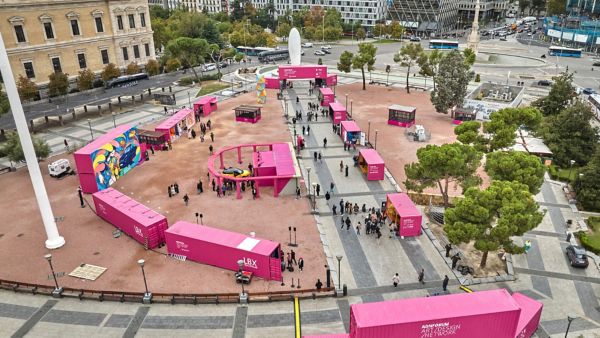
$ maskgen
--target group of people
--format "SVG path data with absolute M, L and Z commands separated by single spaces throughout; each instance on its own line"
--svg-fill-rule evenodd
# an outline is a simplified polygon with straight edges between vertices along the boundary
M 168 187 L 168 194 L 169 198 L 178 194 L 179 192 L 179 187 L 177 183 L 174 183 Z
M 304 261 L 302 257 L 300 257 L 297 261 L 296 258 L 296 254 L 293 249 L 289 252 L 285 254 L 282 250 L 281 252 L 282 256 L 281 263 L 281 270 L 282 272 L 286 270 L 286 269 L 291 272 L 295 271 L 294 270 L 294 265 L 296 265 L 300 271 L 303 271 L 304 265 Z M 283 258 L 285 255 L 286 259 L 284 260 Z
M 236 190 L 236 182 L 232 180 L 224 179 L 222 184 L 219 188 L 214 178 L 213 177 L 211 184 L 212 184 L 212 191 L 216 191 L 217 197 L 223 197 L 230 194 Z M 248 184 L 249 185 L 254 199 L 256 199 L 257 195 L 257 191 L 256 189 L 254 180 L 250 180 L 248 181 L 244 181 L 240 182 L 240 190 L 245 193 Z

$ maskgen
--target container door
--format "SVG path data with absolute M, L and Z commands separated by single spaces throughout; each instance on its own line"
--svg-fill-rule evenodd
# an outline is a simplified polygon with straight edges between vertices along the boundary
M 269 257 L 270 269 L 270 279 L 272 280 L 281 281 L 282 279 L 281 264 L 281 260 L 278 258 Z

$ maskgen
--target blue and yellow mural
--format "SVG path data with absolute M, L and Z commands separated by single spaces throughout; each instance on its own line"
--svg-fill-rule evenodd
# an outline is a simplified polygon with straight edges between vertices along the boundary
M 141 157 L 141 151 L 136 128 L 132 128 L 116 137 L 110 142 L 105 144 L 91 154 L 96 181 L 99 190 L 106 189 L 118 179 L 140 163 Z

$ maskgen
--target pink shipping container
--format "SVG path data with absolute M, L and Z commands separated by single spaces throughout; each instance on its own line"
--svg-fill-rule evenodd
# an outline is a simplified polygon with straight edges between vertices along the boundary
M 280 83 L 279 78 L 271 77 L 265 77 L 265 88 L 270 89 L 280 89 Z
M 346 107 L 340 103 L 336 101 L 329 104 L 329 114 L 331 119 L 332 117 L 332 121 L 334 124 L 338 124 L 342 122 L 347 120 L 347 112 Z
M 237 260 L 243 260 L 245 265 L 244 270 L 252 272 L 255 276 L 270 280 L 282 281 L 280 250 L 280 244 L 272 241 L 248 236 L 242 234 L 190 223 L 183 221 L 178 221 L 165 232 L 167 249 L 170 254 L 184 255 L 189 260 L 234 271 L 239 271 Z
M 542 303 L 532 299 L 519 293 L 514 293 L 512 296 L 521 308 L 521 315 L 518 322 L 516 334 L 515 338 L 527 338 L 531 337 L 538 327 L 540 322 L 543 305 Z
M 337 84 L 337 75 L 333 74 L 335 75 L 328 75 L 326 79 L 326 85 L 330 87 L 338 85 Z
M 335 96 L 333 92 L 330 88 L 320 88 L 318 94 L 318 99 L 322 107 L 327 107 L 332 103 L 335 101 Z
M 319 335 L 307 336 L 303 336 L 303 338 L 347 338 L 350 336 L 347 334 L 328 334 L 324 335 Z
M 155 126 L 155 131 L 160 132 L 164 134 L 166 140 L 172 140 L 180 137 L 186 128 L 191 128 L 195 123 L 195 114 L 193 109 L 187 108 L 179 110 L 179 111 L 162 122 L 156 127 Z
M 356 143 L 360 143 L 361 131 L 359 127 L 355 121 L 341 121 L 341 137 L 344 142 Z
M 193 109 L 196 116 L 203 116 L 205 117 L 211 114 L 212 112 L 217 110 L 217 105 L 218 101 L 215 96 L 204 96 L 193 103 Z
M 384 180 L 384 173 L 385 165 L 383 160 L 375 149 L 360 149 L 359 154 L 358 162 L 360 170 L 367 176 L 367 180 Z
M 323 79 L 327 78 L 327 66 L 311 65 L 299 65 L 295 66 L 289 65 L 279 66 L 278 69 L 279 80 L 296 79 Z
M 351 305 L 350 320 L 350 338 L 383 338 L 387 337 L 400 338 L 441 337 L 464 338 L 503 338 L 514 337 L 521 310 L 518 304 L 505 289 L 430 297 L 414 298 L 383 302 L 357 304 Z
M 417 236 L 421 234 L 422 216 L 421 212 L 416 207 L 410 198 L 406 193 L 387 194 L 386 213 L 390 220 L 398 225 L 398 234 L 401 236 Z
M 97 215 L 103 219 L 117 227 L 137 241 L 148 246 L 148 248 L 155 248 L 164 243 L 165 243 L 165 231 L 168 227 L 167 219 L 163 215 L 159 214 L 116 190 L 112 188 L 109 188 L 92 194 Z

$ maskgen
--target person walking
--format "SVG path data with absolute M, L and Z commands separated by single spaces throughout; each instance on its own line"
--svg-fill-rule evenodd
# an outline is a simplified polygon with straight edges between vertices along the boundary
M 170 199 L 172 196 L 172 186 L 171 184 L 168 188 L 168 195 Z
M 175 193 L 176 194 L 180 193 L 179 192 L 179 187 L 177 183 L 176 182 L 173 186 Z
M 296 187 L 296 199 L 300 199 L 301 197 L 301 192 L 300 187 Z
M 397 273 L 393 276 L 392 280 L 394 288 L 395 287 L 397 287 L 400 281 L 399 274 Z
M 349 171 L 348 165 L 346 165 L 345 168 L 345 177 L 348 177 Z
M 346 219 L 346 229 L 348 232 L 351 226 L 351 221 L 349 215 Z
M 452 247 L 450 243 L 449 243 L 445 245 L 446 252 L 445 256 L 446 254 L 446 257 L 450 257 L 450 252 Z
M 340 214 L 343 215 L 344 213 L 344 201 L 342 198 L 339 203 L 340 209 Z
M 213 155 L 213 148 L 212 144 L 210 145 L 209 146 L 209 154 L 212 155 Z
M 291 251 L 291 255 L 290 253 L 291 259 L 291 261 L 295 264 L 297 265 L 296 257 L 296 253 L 292 250 Z
M 333 195 L 335 186 L 334 182 L 331 182 L 330 185 L 330 190 L 329 190 L 332 195 Z
M 313 152 L 313 156 L 315 163 L 318 159 L 318 152 L 316 151 Z
M 310 135 L 310 125 L 308 125 L 306 129 L 307 131 L 307 135 Z
M 189 197 L 186 193 L 183 198 L 183 200 L 187 208 L 189 201 Z
M 198 194 L 203 193 L 203 184 L 201 180 L 199 180 L 199 182 L 197 184 L 197 188 Z
M 304 261 L 302 257 L 300 257 L 298 261 L 298 267 L 300 271 L 303 271 L 304 263 Z
M 340 162 L 340 172 L 343 172 L 344 166 L 343 160 L 341 161 Z
M 326 137 L 323 139 L 323 143 L 325 149 L 327 146 L 327 139 Z
M 302 126 L 302 135 L 305 135 L 306 133 L 306 127 L 304 126 Z
M 212 180 L 212 191 L 215 191 L 216 189 L 216 183 L 214 177 Z
M 358 235 L 360 235 L 360 231 L 362 226 L 360 220 L 357 224 L 356 228 L 357 234 Z
M 255 200 L 257 196 L 257 191 L 253 186 L 252 188 L 252 192 L 253 200 Z
M 337 207 L 338 206 L 334 205 L 332 207 L 332 213 L 333 215 L 337 215 Z
M 211 138 L 211 142 L 214 142 L 214 134 L 211 130 L 210 136 Z
M 424 269 L 422 268 L 420 272 L 418 274 L 418 280 L 421 284 L 425 284 L 424 279 Z
M 288 270 L 292 265 L 292 261 L 290 253 L 287 253 L 286 259 L 287 257 L 287 262 Z
M 452 259 L 452 269 L 455 269 L 458 261 L 462 259 L 459 257 L 459 253 L 456 253 L 453 257 L 452 255 L 451 261 Z
M 328 190 L 325 194 L 325 198 L 328 205 L 328 203 L 331 197 L 329 192 Z
M 164 108 L 164 112 L 166 116 L 168 112 L 168 110 L 166 106 L 162 107 Z
M 447 287 L 449 282 L 449 278 L 446 274 L 445 277 L 444 277 L 442 285 L 443 291 L 447 291 Z
M 317 184 L 315 189 L 316 191 L 316 195 L 319 196 L 320 196 L 320 184 Z

